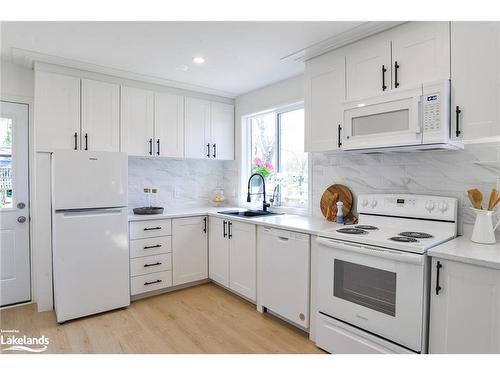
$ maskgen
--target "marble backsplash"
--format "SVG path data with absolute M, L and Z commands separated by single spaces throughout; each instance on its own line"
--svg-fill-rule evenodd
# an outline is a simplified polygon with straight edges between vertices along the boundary
M 484 164 L 477 163 L 488 160 L 497 160 L 497 148 L 475 145 L 459 151 L 432 151 L 407 153 L 377 154 L 323 153 L 312 153 L 312 183 L 313 215 L 321 216 L 319 201 L 324 190 L 333 183 L 340 183 L 346 185 L 352 190 L 356 205 L 356 197 L 363 193 L 397 193 L 439 195 L 459 198 L 459 228 L 465 223 L 473 223 L 474 217 L 472 211 L 468 209 L 470 205 L 466 191 L 471 188 L 476 187 L 482 191 L 486 204 L 491 189 L 498 186 L 500 175 L 500 163 Z

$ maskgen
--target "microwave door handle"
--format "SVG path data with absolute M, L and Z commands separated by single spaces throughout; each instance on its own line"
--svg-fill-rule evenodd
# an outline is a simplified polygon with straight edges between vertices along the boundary
M 416 118 L 416 120 L 414 126 L 414 130 L 416 134 L 418 134 L 422 133 L 423 111 L 423 104 L 422 97 L 417 97 L 412 100 L 412 110 L 417 112 L 417 116 L 410 116 L 411 119 L 411 117 Z

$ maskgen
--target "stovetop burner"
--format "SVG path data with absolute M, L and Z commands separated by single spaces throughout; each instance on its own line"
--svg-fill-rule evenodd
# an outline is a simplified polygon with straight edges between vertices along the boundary
M 367 234 L 368 232 L 362 229 L 352 228 L 340 228 L 342 229 L 338 229 L 337 232 L 347 234 Z
M 355 228 L 365 230 L 378 230 L 379 228 L 375 226 L 369 225 L 359 225 L 355 226 Z
M 402 232 L 398 235 L 401 236 L 418 239 L 425 239 L 434 237 L 430 234 L 421 232 Z
M 418 242 L 418 240 L 414 238 L 408 237 L 399 236 L 395 236 L 390 238 L 389 239 L 396 242 L 406 242 L 404 243 Z

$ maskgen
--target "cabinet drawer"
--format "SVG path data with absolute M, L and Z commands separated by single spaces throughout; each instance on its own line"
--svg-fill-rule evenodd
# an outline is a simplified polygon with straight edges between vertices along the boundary
M 133 276 L 148 274 L 161 271 L 171 270 L 171 253 L 167 254 L 163 254 L 144 257 L 136 258 L 130 260 L 130 275 Z
M 171 219 L 162 219 L 158 220 L 154 220 L 142 221 L 130 222 L 130 239 L 150 238 L 153 237 L 167 236 L 171 234 Z
M 166 253 L 170 253 L 172 251 L 172 247 L 171 236 L 166 236 L 162 237 L 158 237 L 145 239 L 130 240 L 130 258 L 134 258 L 154 255 Z
M 145 275 L 138 276 L 132 277 L 130 282 L 131 286 L 131 295 L 134 295 L 156 290 L 166 288 L 172 285 L 172 271 L 164 271 L 162 272 L 157 272 Z

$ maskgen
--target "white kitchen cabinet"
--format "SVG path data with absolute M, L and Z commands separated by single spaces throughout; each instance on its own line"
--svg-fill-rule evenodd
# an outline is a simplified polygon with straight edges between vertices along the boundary
M 347 100 L 356 100 L 381 94 L 386 91 L 390 90 L 392 86 L 391 77 L 391 42 L 383 35 L 379 34 L 355 43 L 347 47 L 345 51 L 346 57 L 346 92 Z
M 119 85 L 87 79 L 82 79 L 81 84 L 81 136 L 83 150 L 93 150 L 118 152 L 120 148 L 119 144 L 120 140 L 120 119 L 119 115 L 120 93 L 120 89 Z
M 35 76 L 35 147 L 38 152 L 44 151 L 49 152 L 58 149 L 79 149 L 81 140 L 80 135 L 80 79 L 76 77 L 63 75 L 41 71 L 36 71 Z
M 185 154 L 186 158 L 208 159 L 211 155 L 210 135 L 210 122 L 211 118 L 210 113 L 210 101 L 201 99 L 186 97 L 185 102 Z
M 122 86 L 121 91 L 121 151 L 136 156 L 146 156 L 153 155 L 154 129 L 153 125 L 154 93 L 151 91 L 124 86 Z
M 217 102 L 211 102 L 211 139 L 212 157 L 216 159 L 225 160 L 234 160 L 234 106 L 230 104 Z
M 160 156 L 181 158 L 184 157 L 184 97 L 173 94 L 156 92 L 154 110 L 155 115 L 154 122 L 155 155 Z
M 214 281 L 226 287 L 229 287 L 229 253 L 230 243 L 227 239 L 227 221 L 220 218 L 210 217 L 209 220 L 209 278 Z
M 391 37 L 392 43 L 392 75 L 393 89 L 401 90 L 408 88 L 413 88 L 421 84 L 450 78 L 450 27 L 449 22 L 409 22 L 388 31 L 387 34 Z
M 459 136 L 466 140 L 499 136 L 500 130 L 500 22 L 451 22 L 451 72 L 452 94 L 452 107 L 453 111 L 452 122 L 453 135 L 456 135 L 457 123 L 457 117 L 459 122 Z
M 173 286 L 195 281 L 203 280 L 208 278 L 208 244 L 207 240 L 208 224 L 208 219 L 206 216 L 180 218 L 172 220 L 172 244 Z
M 323 55 L 307 62 L 305 74 L 305 151 L 309 152 L 318 151 L 338 150 L 340 146 L 339 129 L 342 125 L 342 105 L 345 99 L 345 59 L 343 50 L 339 50 Z
M 429 347 L 430 353 L 500 353 L 500 270 L 489 268 L 448 260 L 433 257 L 432 263 L 430 319 L 430 338 Z M 439 270 L 439 280 L 437 280 L 437 266 L 442 266 Z M 441 287 L 437 291 L 436 287 Z

